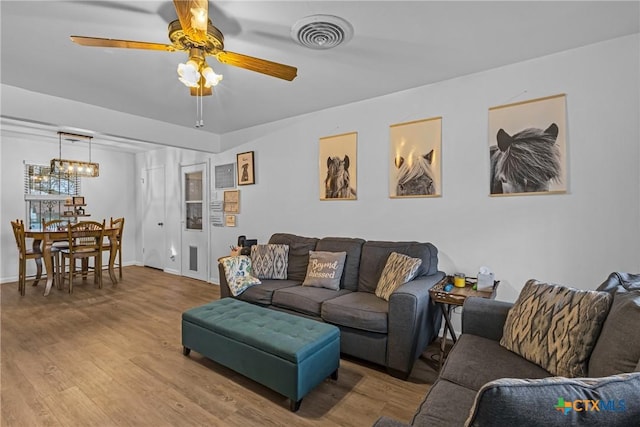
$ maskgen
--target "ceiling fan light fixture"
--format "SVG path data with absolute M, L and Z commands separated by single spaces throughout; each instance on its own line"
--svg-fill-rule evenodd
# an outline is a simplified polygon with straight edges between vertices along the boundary
M 293 40 L 306 47 L 313 49 L 329 49 L 347 42 L 352 38 L 354 33 L 353 26 L 346 20 L 337 16 L 319 14 L 305 17 L 299 20 L 292 26 L 290 34 Z
M 223 76 L 219 74 L 216 74 L 213 69 L 209 66 L 206 66 L 202 71 L 202 75 L 205 79 L 205 81 L 204 86 L 208 88 L 214 86 L 216 86 L 223 78 Z
M 198 87 L 200 78 L 200 74 L 198 70 L 199 66 L 197 62 L 191 59 L 185 63 L 179 63 L 178 67 L 177 72 L 179 76 L 179 80 L 188 87 Z

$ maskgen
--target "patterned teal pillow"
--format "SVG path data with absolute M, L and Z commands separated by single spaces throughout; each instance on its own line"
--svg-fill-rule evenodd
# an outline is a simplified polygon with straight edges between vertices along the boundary
M 393 251 L 389 256 L 377 285 L 375 295 L 388 301 L 391 295 L 398 287 L 414 278 L 422 262 L 420 258 L 413 258 Z
M 227 282 L 230 290 L 233 296 L 238 296 L 248 288 L 258 284 L 262 284 L 260 280 L 252 275 L 251 259 L 247 256 L 242 255 L 240 256 L 226 257 L 220 260 L 223 266 Z
M 289 246 L 284 244 L 260 244 L 251 247 L 251 258 L 254 275 L 261 279 L 287 279 L 288 258 Z
M 503 330 L 503 335 L 500 345 L 545 369 L 553 375 L 571 377 L 587 377 L 587 364 L 610 307 L 612 298 L 608 292 L 581 290 L 529 280 L 525 285 L 514 305 L 509 311 Z

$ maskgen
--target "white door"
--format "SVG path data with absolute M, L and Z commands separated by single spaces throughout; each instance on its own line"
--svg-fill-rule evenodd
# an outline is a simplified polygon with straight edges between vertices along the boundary
M 182 262 L 182 275 L 189 277 L 206 281 L 208 278 L 209 238 L 207 209 L 208 205 L 207 200 L 208 188 L 207 163 L 181 167 L 182 185 Z
M 164 229 L 165 213 L 165 171 L 164 166 L 147 169 L 143 182 L 143 193 L 145 196 L 143 210 L 143 265 L 164 270 L 165 264 L 164 262 L 166 253 L 165 248 L 165 233 Z

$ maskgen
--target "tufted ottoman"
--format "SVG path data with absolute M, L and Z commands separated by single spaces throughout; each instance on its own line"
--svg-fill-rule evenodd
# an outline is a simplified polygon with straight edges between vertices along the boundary
M 336 380 L 339 366 L 340 336 L 338 327 L 313 320 L 261 307 L 231 298 L 225 298 L 187 310 L 182 315 L 182 334 L 183 354 L 187 355 L 194 350 L 214 361 L 232 369 L 274 390 L 290 399 L 290 409 L 294 412 L 298 410 L 302 399 L 308 392 L 329 376 Z

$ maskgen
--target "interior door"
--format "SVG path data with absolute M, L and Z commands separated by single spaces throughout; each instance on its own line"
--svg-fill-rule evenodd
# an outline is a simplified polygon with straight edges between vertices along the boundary
M 164 269 L 165 265 L 165 258 L 162 254 L 166 254 L 165 247 L 165 230 L 164 226 L 165 216 L 165 168 L 162 166 L 145 170 L 146 175 L 143 181 L 145 200 L 144 198 L 143 217 L 143 265 L 159 269 Z
M 206 162 L 194 165 L 181 167 L 182 185 L 182 262 L 182 275 L 206 281 L 208 279 L 209 237 L 207 210 L 208 179 Z

